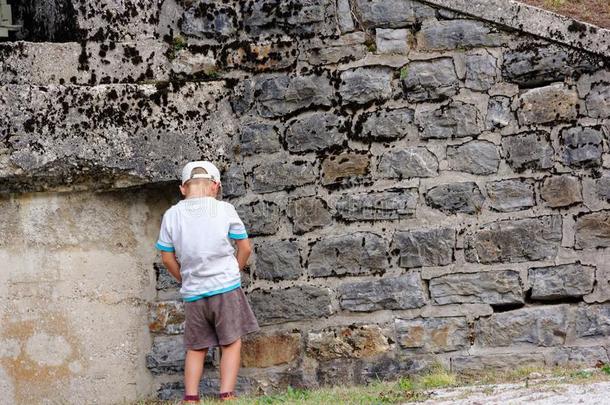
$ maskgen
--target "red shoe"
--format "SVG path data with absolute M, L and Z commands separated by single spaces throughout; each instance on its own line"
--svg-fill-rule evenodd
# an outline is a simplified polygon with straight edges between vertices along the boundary
M 219 398 L 221 401 L 225 401 L 232 400 L 237 398 L 234 391 L 231 392 L 227 392 L 221 393 L 219 394 Z

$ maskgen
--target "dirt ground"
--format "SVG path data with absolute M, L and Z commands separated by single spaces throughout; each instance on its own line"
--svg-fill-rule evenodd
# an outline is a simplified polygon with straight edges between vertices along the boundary
M 549 10 L 560 14 L 596 25 L 601 27 L 610 29 L 610 0 L 519 0 L 520 2 L 525 3 Z

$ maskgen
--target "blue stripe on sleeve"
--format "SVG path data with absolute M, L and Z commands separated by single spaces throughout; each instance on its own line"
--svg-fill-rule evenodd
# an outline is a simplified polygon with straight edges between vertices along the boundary
M 175 249 L 172 247 L 165 246 L 157 242 L 155 246 L 157 249 L 162 251 L 169 252 L 175 252 Z
M 239 240 L 248 238 L 248 234 L 246 233 L 241 234 L 237 234 L 229 232 L 228 235 L 229 238 Z

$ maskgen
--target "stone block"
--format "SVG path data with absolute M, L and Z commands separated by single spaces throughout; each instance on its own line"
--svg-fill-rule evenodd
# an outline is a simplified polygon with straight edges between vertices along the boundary
M 156 290 L 164 290 L 179 289 L 181 285 L 177 281 L 169 272 L 165 266 L 161 263 L 156 262 L 153 265 L 156 275 Z
M 598 198 L 606 202 L 610 202 L 610 175 L 604 175 L 595 181 L 595 193 Z
M 428 51 L 437 50 L 443 50 L 464 49 L 477 47 L 498 46 L 502 44 L 505 40 L 502 34 L 494 31 L 487 25 L 481 21 L 462 19 L 454 19 L 452 20 L 443 20 L 439 21 L 431 20 L 424 22 L 420 30 L 416 36 L 419 49 Z
M 497 172 L 500 160 L 500 156 L 496 145 L 487 141 L 478 141 L 474 140 L 460 145 L 450 146 L 447 147 L 447 159 L 449 167 L 454 170 L 480 175 L 485 175 L 492 174 Z
M 518 271 L 508 270 L 495 270 L 489 271 L 470 273 L 454 273 L 445 275 L 431 279 L 429 283 L 429 289 L 431 298 L 434 303 L 439 305 L 454 304 L 464 304 L 477 303 L 493 305 L 516 304 L 524 303 L 524 294 Z
M 454 95 L 457 93 L 459 83 L 452 58 L 440 58 L 427 61 L 414 61 L 405 66 L 401 71 L 401 76 L 404 93 L 408 101 L 413 102 L 432 101 L 445 99 Z
M 601 164 L 603 149 L 603 142 L 604 136 L 601 130 L 595 127 L 574 127 L 562 130 L 561 134 L 562 148 L 562 161 L 565 165 L 576 168 L 583 167 L 595 167 Z
M 256 255 L 256 268 L 255 273 L 257 278 L 267 280 L 277 281 L 278 280 L 292 280 L 297 279 L 301 276 L 302 272 L 300 253 L 297 242 L 284 240 L 282 241 L 267 242 L 259 244 L 255 247 Z
M 241 367 L 263 368 L 294 362 L 301 355 L 301 337 L 300 333 L 280 333 L 274 334 L 266 334 L 264 333 L 246 336 L 243 340 L 243 345 L 241 353 Z
M 608 363 L 609 359 L 606 349 L 602 346 L 573 346 L 569 347 L 556 348 L 547 355 L 547 364 L 551 366 L 582 366 L 592 368 L 596 366 L 601 362 Z
M 520 172 L 527 169 L 538 170 L 550 169 L 553 165 L 554 148 L 551 145 L 548 134 L 540 132 L 530 132 L 509 136 L 503 137 L 502 142 L 502 146 L 508 163 L 513 170 Z
M 271 153 L 278 152 L 281 148 L 277 127 L 271 124 L 258 122 L 249 122 L 242 125 L 240 132 L 240 152 L 245 155 L 256 155 L 264 153 Z
M 267 77 L 256 83 L 255 90 L 256 98 L 258 105 L 258 110 L 261 116 L 270 118 L 283 116 L 303 110 L 311 107 L 330 106 L 334 93 L 334 89 L 326 77 L 312 75 L 308 76 L 298 76 L 292 77 L 284 75 L 278 76 Z
M 443 105 L 436 109 L 422 111 L 415 115 L 415 120 L 420 130 L 420 137 L 423 139 L 445 139 L 456 138 L 479 135 L 483 130 L 484 124 L 480 112 L 475 106 L 458 101 L 455 101 L 448 104 Z
M 249 203 L 245 203 L 236 207 L 238 214 L 245 225 L 249 236 L 268 235 L 276 233 L 279 227 L 280 215 L 280 210 L 278 205 L 273 202 L 260 200 Z
M 360 22 L 369 27 L 398 28 L 412 25 L 428 17 L 433 17 L 435 13 L 433 8 L 417 1 L 407 0 L 357 0 L 352 4 L 357 14 L 360 18 Z
M 491 263 L 511 262 L 509 263 L 550 259 L 556 257 L 562 237 L 562 220 L 560 216 L 541 216 L 541 217 L 510 220 L 503 220 L 482 225 L 476 230 L 465 237 L 465 257 L 468 262 Z
M 465 317 L 447 317 L 445 318 L 426 318 L 404 319 L 396 319 L 395 324 L 397 339 L 400 346 L 405 349 L 415 349 L 426 352 L 444 352 L 458 350 L 470 347 L 469 338 L 469 328 Z
M 357 104 L 366 104 L 373 101 L 384 100 L 390 97 L 392 90 L 391 84 L 393 73 L 392 69 L 377 67 L 372 68 L 366 67 L 345 71 L 340 74 L 341 83 L 339 89 L 339 93 L 344 104 L 354 103 Z
M 222 196 L 231 198 L 232 197 L 237 197 L 245 195 L 246 191 L 245 186 L 245 178 L 242 167 L 238 165 L 232 165 L 224 171 L 221 177 L 222 179 Z
M 517 111 L 519 121 L 522 125 L 541 124 L 552 122 L 570 121 L 576 118 L 578 114 L 579 99 L 576 90 L 570 88 L 563 84 L 554 84 L 547 86 L 528 90 L 519 97 L 519 108 Z
M 540 189 L 541 197 L 549 207 L 557 208 L 561 207 L 565 207 L 582 202 L 582 196 L 580 180 L 579 178 L 569 175 L 560 175 L 545 178 Z
M 586 266 L 579 263 L 568 264 L 555 266 L 545 267 L 530 268 L 528 272 L 528 278 L 531 289 L 531 299 L 544 300 L 549 300 L 560 299 L 570 297 L 581 297 L 592 292 L 595 280 L 595 268 L 591 266 Z
M 387 256 L 388 246 L 383 238 L 375 234 L 367 232 L 356 232 L 354 233 L 321 239 L 314 244 L 309 254 L 308 267 L 309 274 L 313 277 L 321 277 L 351 275 L 364 275 L 384 273 L 389 264 Z
M 545 359 L 542 353 L 532 353 L 514 352 L 512 353 L 489 354 L 479 355 L 459 355 L 451 358 L 451 371 L 463 375 L 470 375 L 474 376 L 483 374 L 488 371 L 502 372 L 511 371 L 525 367 L 543 367 L 545 364 Z
M 287 212 L 293 224 L 293 231 L 297 234 L 302 234 L 318 228 L 321 228 L 330 225 L 332 222 L 332 216 L 325 201 L 318 197 L 303 197 L 290 202 L 288 206 Z
M 407 189 L 395 189 L 377 192 L 373 192 L 354 194 L 343 194 L 335 204 L 335 208 L 339 216 L 346 221 L 360 221 L 391 220 L 409 217 L 412 217 L 415 213 L 419 195 L 417 187 Z
M 149 322 L 149 330 L 154 333 L 175 334 L 180 334 L 184 332 L 184 323 L 185 319 L 184 306 L 183 302 L 179 301 L 162 301 L 149 304 L 150 311 Z
M 610 247 L 610 211 L 599 211 L 582 215 L 576 218 L 575 237 L 575 246 L 580 249 L 601 248 Z
M 522 87 L 536 87 L 560 81 L 567 77 L 572 77 L 581 73 L 591 71 L 595 68 L 590 59 L 580 52 L 573 52 L 567 48 L 552 44 L 542 45 L 537 44 L 533 46 L 526 45 L 508 50 L 504 53 L 502 69 L 502 76 L 506 81 L 515 83 Z
M 186 36 L 204 39 L 208 39 L 226 40 L 236 36 L 238 32 L 239 24 L 237 17 L 237 11 L 235 5 L 228 3 L 223 4 L 207 1 L 192 3 L 185 3 L 185 9 L 179 21 L 179 27 L 182 34 Z
M 424 306 L 426 299 L 419 273 L 417 272 L 410 272 L 401 276 L 376 279 L 369 281 L 362 281 L 345 283 L 339 286 L 338 290 L 339 294 L 339 301 L 342 309 L 355 312 L 368 312 L 385 309 L 394 310 L 418 308 Z
M 413 41 L 411 32 L 407 29 L 392 29 L 376 28 L 376 52 L 384 54 L 407 54 L 410 48 L 410 45 Z
M 582 306 L 577 309 L 575 319 L 576 319 L 575 334 L 577 338 L 597 337 L 606 338 L 610 335 L 610 304 L 606 303 L 606 304 Z
M 511 100 L 509 97 L 501 96 L 493 96 L 489 98 L 486 120 L 486 124 L 489 129 L 505 127 L 516 121 L 515 115 L 511 108 Z
M 399 252 L 399 266 L 408 268 L 430 266 L 444 266 L 452 263 L 456 242 L 456 234 L 455 230 L 447 228 L 437 228 L 435 229 L 429 229 L 398 231 L 395 233 L 393 242 Z
M 526 179 L 508 179 L 487 183 L 486 187 L 489 205 L 492 210 L 500 212 L 510 212 L 522 210 L 530 208 L 535 205 L 534 191 L 532 182 Z
M 475 322 L 475 343 L 480 346 L 502 347 L 514 345 L 525 344 L 540 346 L 556 346 L 563 345 L 568 331 L 568 312 L 569 306 L 565 305 L 554 305 L 556 306 L 523 308 L 511 311 L 496 313 L 489 317 L 481 318 Z
M 477 91 L 487 91 L 500 79 L 500 71 L 497 65 L 497 59 L 492 55 L 488 53 L 483 53 L 481 54 L 467 54 L 464 59 L 465 71 L 465 87 Z
M 307 340 L 307 352 L 309 356 L 321 361 L 326 361 L 338 358 L 364 358 L 371 357 L 386 352 L 390 349 L 390 342 L 378 325 L 352 325 L 348 327 L 334 328 L 325 329 L 321 331 L 309 332 Z
M 179 381 L 177 382 L 168 382 L 162 383 L 157 391 L 157 396 L 159 400 L 172 401 L 181 400 L 183 397 L 185 389 L 183 381 Z M 207 378 L 202 379 L 199 385 L 199 393 L 202 398 L 217 398 L 220 388 L 220 378 L 211 376 L 205 377 Z M 238 376 L 236 382 L 235 389 L 236 395 L 241 396 L 257 393 L 261 389 L 253 378 L 243 376 Z
M 174 336 L 158 336 L 154 337 L 152 345 L 152 351 L 146 355 L 146 366 L 154 375 L 165 374 L 172 374 L 182 372 L 184 368 L 185 354 L 183 339 L 182 335 Z M 209 366 L 213 364 L 214 351 L 210 350 L 205 360 L 205 364 Z
M 343 119 L 332 113 L 320 112 L 315 112 L 310 114 L 300 116 L 289 122 L 285 133 L 285 142 L 287 147 L 290 152 L 299 152 L 321 151 L 328 148 L 340 146 L 347 139 L 346 134 L 343 128 Z
M 349 0 L 337 0 L 337 14 L 338 24 L 341 31 L 343 33 L 354 31 L 355 27 L 352 17 L 351 6 Z
M 379 159 L 377 171 L 381 177 L 401 179 L 413 177 L 434 177 L 438 175 L 438 160 L 436 156 L 425 147 L 408 147 L 384 152 Z
M 458 183 L 446 184 L 435 186 L 427 190 L 425 194 L 426 203 L 433 208 L 438 209 L 445 213 L 450 214 L 464 213 L 467 214 L 476 214 L 480 212 L 485 199 L 477 184 L 473 182 L 462 182 Z
M 361 60 L 367 55 L 368 49 L 365 44 L 366 40 L 366 35 L 362 32 L 358 31 L 338 37 L 339 38 L 318 38 L 314 37 L 299 58 L 312 65 L 331 65 Z
M 401 139 L 407 136 L 416 134 L 416 128 L 413 123 L 414 119 L 414 110 L 407 108 L 401 108 L 390 110 L 380 110 L 370 113 L 366 113 L 361 116 L 355 126 L 354 131 L 354 136 L 358 139 L 373 141 L 384 141 Z
M 316 180 L 316 171 L 312 163 L 304 161 L 291 161 L 265 160 L 253 169 L 252 176 L 252 191 L 259 193 L 266 193 L 293 189 L 296 187 L 312 183 Z
M 304 285 L 302 286 L 295 286 L 284 289 L 276 289 L 267 291 L 263 290 L 255 290 L 250 293 L 249 297 L 253 310 L 260 325 L 265 325 L 312 319 L 319 319 L 330 315 L 335 312 L 331 302 L 331 298 L 330 291 L 326 288 L 322 288 Z
M 592 88 L 586 98 L 586 102 L 587 113 L 590 117 L 597 118 L 606 118 L 610 117 L 610 87 L 605 83 L 599 83 L 592 86 Z
M 345 152 L 337 155 L 332 155 L 324 159 L 321 164 L 322 170 L 322 183 L 325 185 L 331 185 L 349 182 L 353 181 L 357 181 L 365 177 L 369 173 L 370 159 L 368 155 L 364 153 L 350 152 Z

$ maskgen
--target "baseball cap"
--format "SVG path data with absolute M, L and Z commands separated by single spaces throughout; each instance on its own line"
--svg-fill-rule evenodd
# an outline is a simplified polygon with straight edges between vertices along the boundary
M 194 161 L 186 164 L 183 169 L 181 178 L 183 186 L 188 180 L 198 178 L 209 179 L 215 182 L 220 183 L 220 173 L 217 167 L 212 163 L 208 161 Z M 192 171 L 197 168 L 201 168 L 205 170 L 208 174 L 192 174 Z

